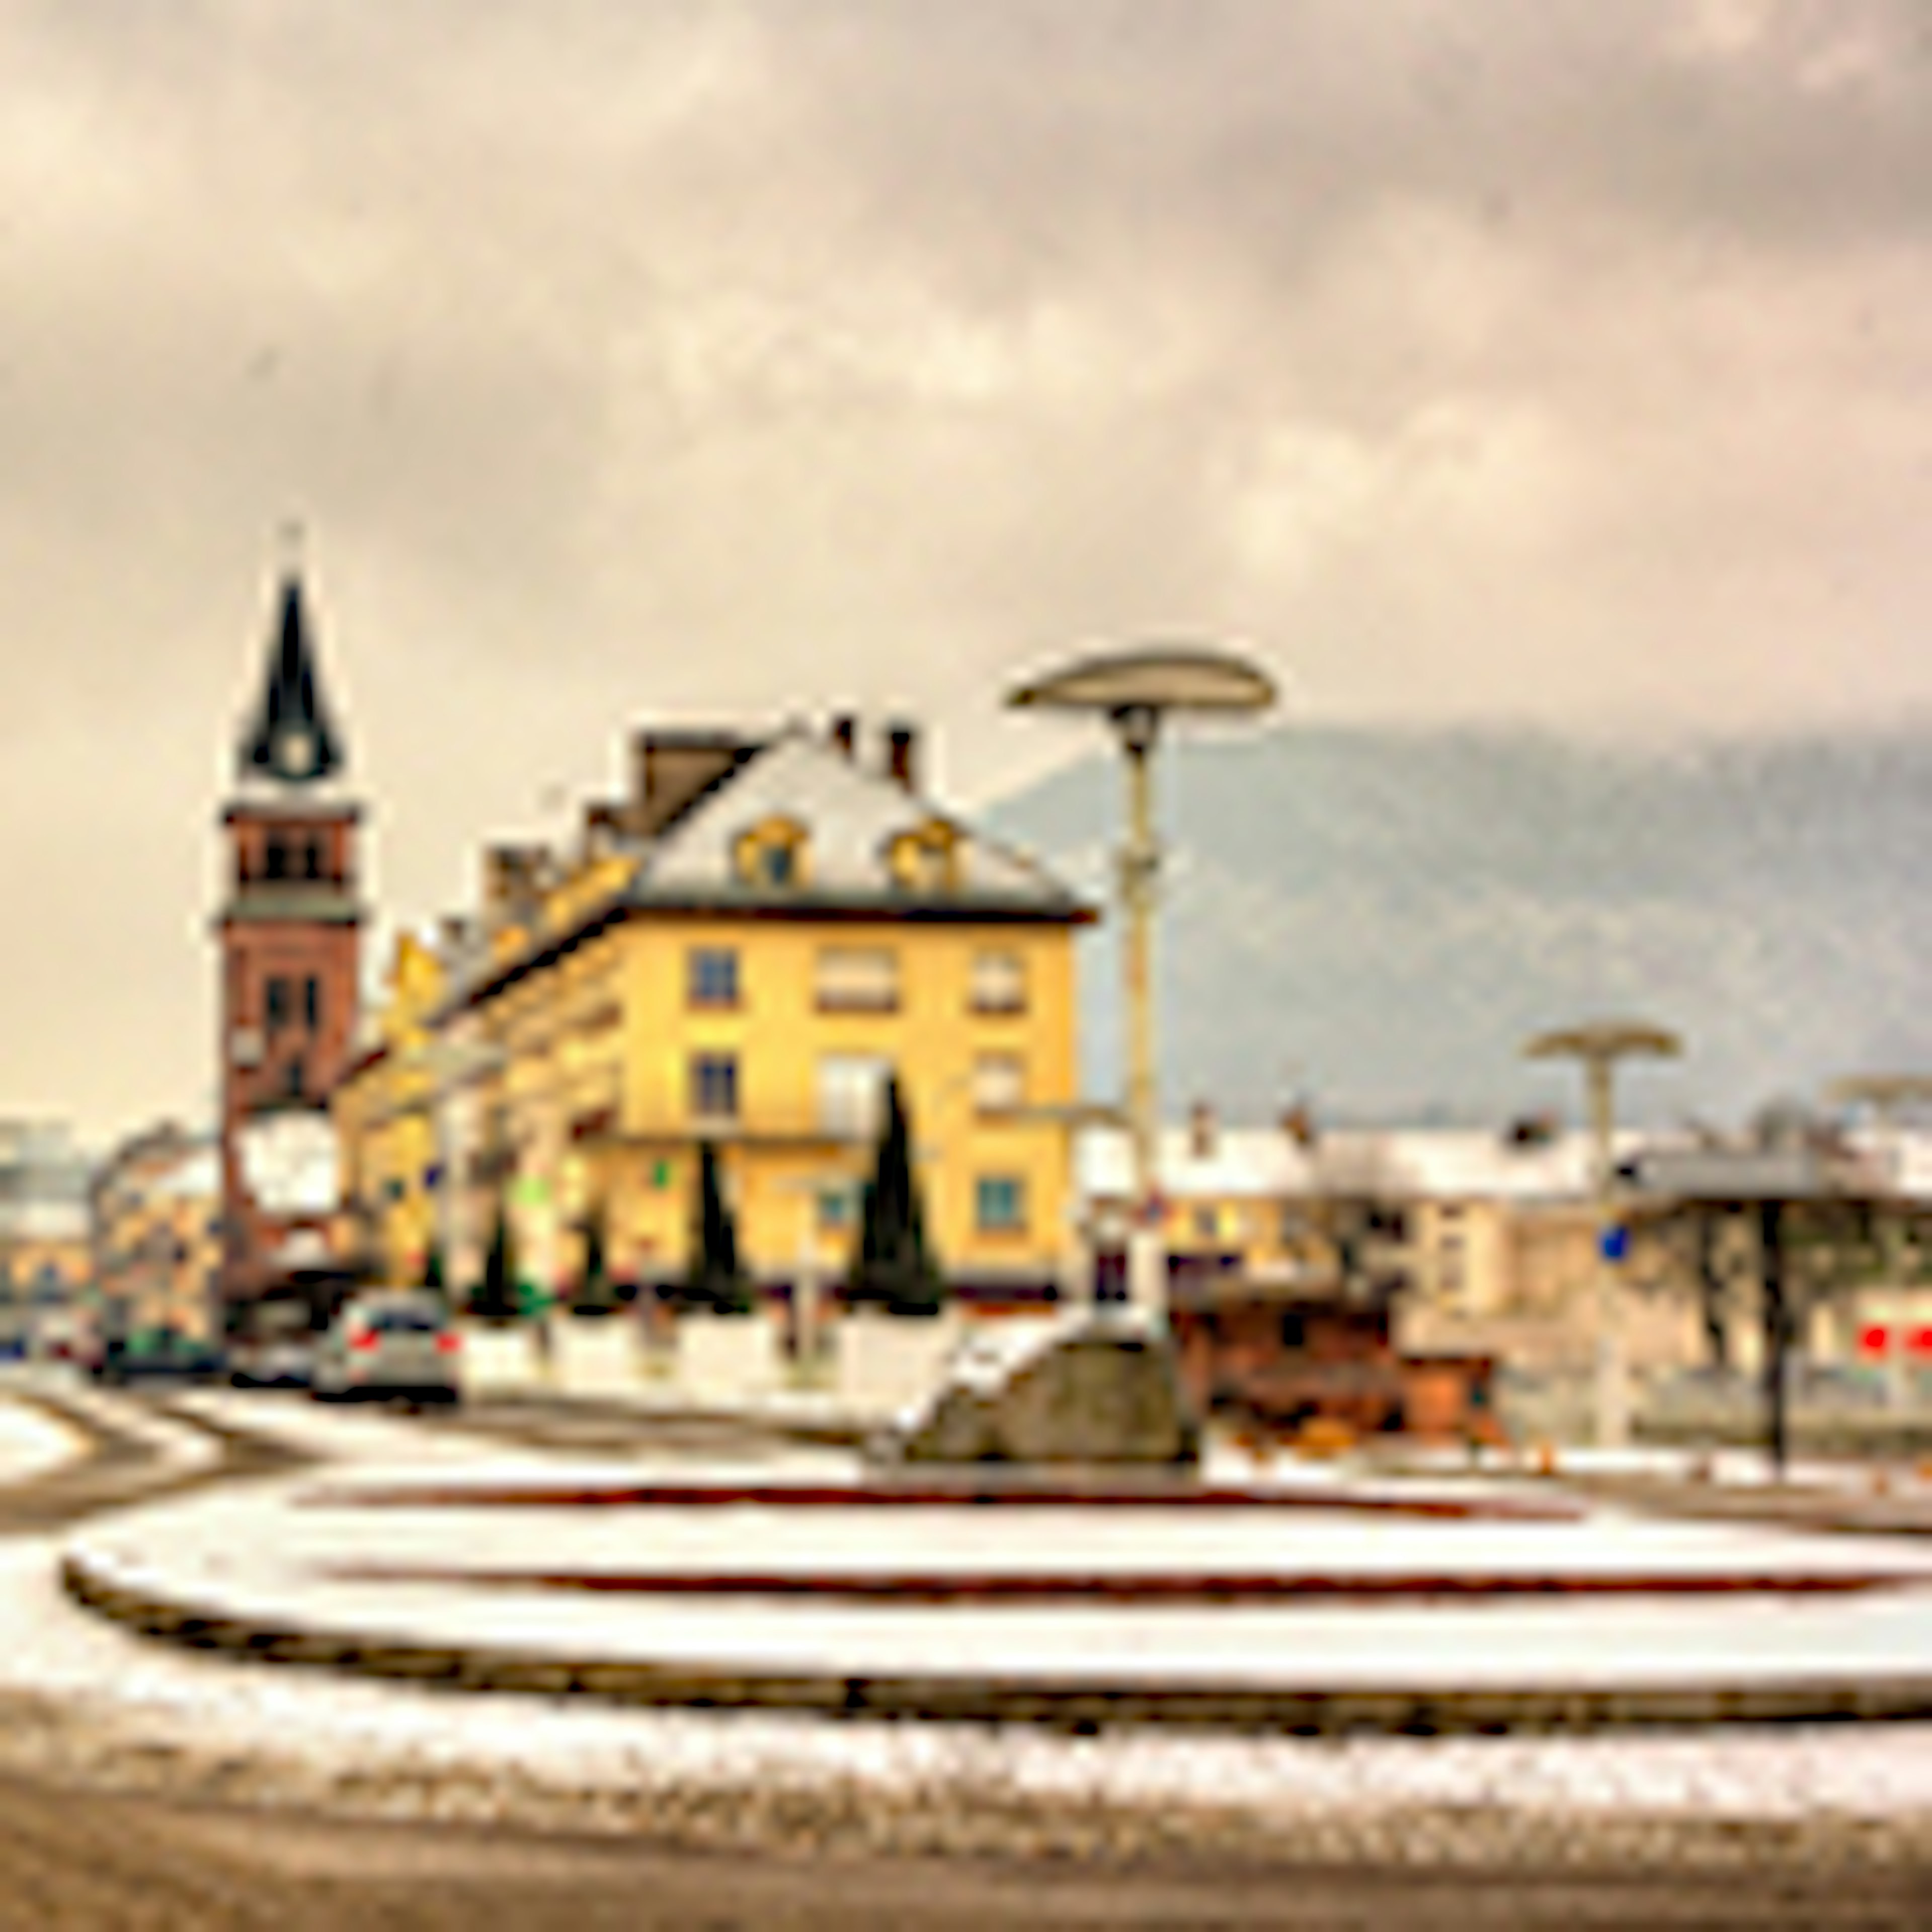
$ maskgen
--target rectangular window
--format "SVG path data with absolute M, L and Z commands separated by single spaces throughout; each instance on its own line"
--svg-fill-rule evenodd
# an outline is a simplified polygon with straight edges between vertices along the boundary
M 690 1110 L 693 1117 L 700 1120 L 734 1121 L 739 1115 L 738 1061 L 734 1055 L 705 1054 L 694 1056 L 690 1064 Z
M 820 1233 L 833 1234 L 845 1232 L 853 1223 L 853 1201 L 850 1191 L 842 1187 L 828 1187 L 819 1190 L 817 1195 L 817 1225 Z
M 1025 1067 L 1020 1056 L 1008 1054 L 984 1054 L 976 1057 L 972 1071 L 972 1090 L 975 1110 L 982 1114 L 1012 1113 L 1024 1106 L 1025 1097 Z
M 693 1007 L 734 1008 L 740 1004 L 739 955 L 734 949 L 701 947 L 692 949 L 688 956 L 688 1000 Z
M 895 1012 L 900 1004 L 897 954 L 884 948 L 826 947 L 819 952 L 817 964 L 816 998 L 820 1010 Z
M 878 1135 L 881 1121 L 885 1086 L 891 1070 L 891 1062 L 876 1055 L 838 1054 L 821 1057 L 818 1064 L 817 1076 L 819 1124 L 821 1132 L 842 1138 L 872 1139 Z
M 1198 1238 L 1210 1240 L 1218 1239 L 1220 1232 L 1219 1214 L 1216 1208 L 1210 1205 L 1197 1207 L 1193 1215 L 1195 1232 Z
M 975 1216 L 976 1229 L 983 1233 L 1010 1233 L 1023 1231 L 1025 1225 L 1024 1183 L 1021 1177 L 1006 1175 L 981 1175 L 976 1178 L 975 1190 Z
M 321 983 L 318 977 L 310 976 L 304 982 L 304 1013 L 306 1025 L 311 1030 L 318 1030 L 321 1024 L 322 998 Z
M 266 988 L 266 1020 L 268 1030 L 272 1033 L 288 1024 L 292 1016 L 291 986 L 289 980 L 278 975 L 268 978 Z
M 1024 957 L 1017 953 L 1006 951 L 981 951 L 974 955 L 971 965 L 970 1001 L 973 1011 L 981 1013 L 1018 1013 L 1026 1010 L 1027 993 Z

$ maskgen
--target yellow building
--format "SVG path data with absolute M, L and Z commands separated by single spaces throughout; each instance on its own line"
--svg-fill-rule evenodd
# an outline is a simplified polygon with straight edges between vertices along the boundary
M 96 1175 L 93 1199 L 93 1273 L 101 1301 L 100 1318 L 110 1329 L 124 1334 L 166 1328 L 197 1340 L 208 1340 L 220 1328 L 216 1312 L 220 1248 L 218 1150 L 214 1138 L 167 1125 L 134 1136 L 110 1154 Z
M 354 1210 L 340 1242 L 346 1261 L 374 1267 L 387 1280 L 398 1282 L 420 1281 L 432 1247 L 440 1244 L 437 1222 L 438 1085 L 432 1054 L 436 1041 L 431 1023 L 446 984 L 443 963 L 431 944 L 406 932 L 398 939 L 382 1003 L 374 1019 L 371 1038 L 356 1053 L 335 1094 L 334 1113 L 343 1156 L 341 1195 Z
M 1040 1294 L 1064 1278 L 1072 1237 L 1070 1117 L 1077 1082 L 1073 934 L 1094 915 L 1030 860 L 970 829 L 919 790 L 915 734 L 899 727 L 868 762 L 849 720 L 825 735 L 795 725 L 759 742 L 716 733 L 650 732 L 638 739 L 631 796 L 589 808 L 574 850 L 496 848 L 487 856 L 483 903 L 473 919 L 444 924 L 434 1009 L 393 988 L 379 1046 L 354 1066 L 336 1096 L 346 1168 L 366 1212 L 387 1207 L 389 1225 L 444 1230 L 453 1281 L 476 1280 L 499 1201 L 508 1203 L 523 1274 L 556 1292 L 576 1279 L 584 1216 L 599 1212 L 613 1274 L 644 1283 L 675 1280 L 685 1269 L 699 1143 L 718 1144 L 745 1262 L 766 1285 L 836 1277 L 848 1266 L 885 1080 L 896 1075 L 913 1125 L 929 1239 L 955 1286 L 989 1300 Z

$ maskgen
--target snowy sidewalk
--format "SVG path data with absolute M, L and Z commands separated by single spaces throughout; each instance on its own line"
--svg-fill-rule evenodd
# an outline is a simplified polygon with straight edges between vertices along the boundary
M 12 1485 L 33 1482 L 79 1459 L 88 1447 L 82 1436 L 37 1406 L 8 1393 L 0 1394 L 0 1484 Z

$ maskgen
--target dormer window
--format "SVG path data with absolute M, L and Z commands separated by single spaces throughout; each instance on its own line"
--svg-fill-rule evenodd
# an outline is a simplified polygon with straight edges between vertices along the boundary
M 783 892 L 795 890 L 806 883 L 807 836 L 805 826 L 788 818 L 772 818 L 752 828 L 739 838 L 734 852 L 735 870 L 740 881 L 758 890 Z
M 935 818 L 892 840 L 888 862 L 895 884 L 904 890 L 934 895 L 956 890 L 959 882 L 960 835 L 956 827 Z

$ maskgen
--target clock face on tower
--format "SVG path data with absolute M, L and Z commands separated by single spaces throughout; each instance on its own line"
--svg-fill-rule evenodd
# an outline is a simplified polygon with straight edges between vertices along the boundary
M 295 726 L 278 734 L 274 741 L 272 754 L 274 770 L 278 776 L 292 781 L 305 780 L 316 775 L 318 761 L 318 746 L 314 733 L 305 728 Z

